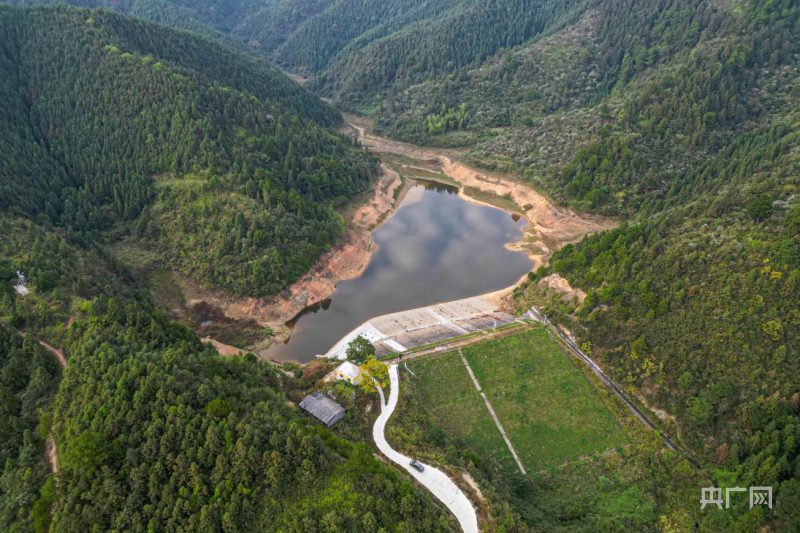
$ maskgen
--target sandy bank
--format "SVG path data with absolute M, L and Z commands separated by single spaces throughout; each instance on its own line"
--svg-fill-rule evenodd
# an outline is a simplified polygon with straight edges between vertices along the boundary
M 356 135 L 364 146 L 376 152 L 400 155 L 418 160 L 423 169 L 435 171 L 439 170 L 462 186 L 460 194 L 467 201 L 497 207 L 467 193 L 470 189 L 493 196 L 512 200 L 524 215 L 528 223 L 523 239 L 507 246 L 510 250 L 523 251 L 534 261 L 537 267 L 545 264 L 553 252 L 567 244 L 577 242 L 587 235 L 616 227 L 614 220 L 592 215 L 576 213 L 568 209 L 555 206 L 548 198 L 525 183 L 471 168 L 458 161 L 458 152 L 451 150 L 434 150 L 372 135 L 368 120 L 345 114 L 346 124 L 344 131 L 348 129 Z

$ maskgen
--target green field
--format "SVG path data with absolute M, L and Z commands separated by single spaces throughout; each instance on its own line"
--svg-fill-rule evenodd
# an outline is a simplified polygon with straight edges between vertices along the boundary
M 501 465 L 508 468 L 515 468 L 513 459 L 488 412 L 484 402 L 476 390 L 458 353 L 450 352 L 444 354 L 418 358 L 408 363 L 409 368 L 416 374 L 412 379 L 413 389 L 419 396 L 419 400 L 428 407 L 443 428 L 453 435 L 464 440 L 475 452 L 484 457 L 494 456 Z M 401 403 L 404 392 L 401 388 Z
M 581 373 L 566 357 L 541 325 L 537 325 L 528 331 L 501 339 L 489 341 L 465 348 L 463 352 L 481 386 L 494 408 L 526 469 L 535 470 L 573 460 L 598 452 L 602 452 L 626 442 L 626 437 L 596 392 Z
M 582 457 L 605 451 L 627 442 L 626 437 L 596 392 L 581 373 L 565 356 L 541 326 L 536 325 L 532 329 L 500 339 L 483 342 L 464 348 L 463 352 L 483 390 L 495 410 L 526 470 L 534 471 L 576 460 Z M 516 468 L 504 442 L 483 401 L 477 392 L 457 351 L 441 355 L 417 358 L 407 364 L 417 375 L 411 379 L 414 391 L 449 432 L 461 438 L 480 455 L 493 454 L 505 467 Z

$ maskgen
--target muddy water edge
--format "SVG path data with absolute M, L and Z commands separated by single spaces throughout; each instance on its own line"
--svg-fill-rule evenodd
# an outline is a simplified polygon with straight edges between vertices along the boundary
M 565 244 L 578 241 L 586 235 L 615 227 L 615 221 L 599 217 L 582 215 L 554 206 L 547 198 L 523 183 L 470 168 L 460 163 L 456 152 L 434 150 L 374 136 L 366 119 L 345 115 L 346 121 L 341 131 L 358 138 L 363 145 L 382 157 L 381 172 L 372 197 L 346 215 L 351 224 L 341 243 L 324 256 L 308 273 L 277 297 L 263 298 L 234 297 L 187 281 L 180 281 L 187 306 L 208 305 L 217 309 L 229 320 L 248 322 L 273 329 L 276 343 L 261 342 L 247 347 L 265 358 L 306 362 L 322 349 L 324 342 L 298 342 L 307 336 L 328 338 L 318 334 L 326 321 L 319 320 L 324 315 L 352 314 L 339 305 L 348 280 L 356 282 L 366 274 L 379 247 L 374 238 L 382 224 L 396 217 L 395 211 L 403 204 L 408 192 L 422 185 L 430 190 L 433 182 L 451 186 L 448 194 L 456 194 L 468 203 L 502 209 L 520 234 L 511 238 L 503 237 L 502 248 L 509 252 L 523 252 L 528 260 L 527 270 L 546 263 L 552 253 Z M 476 295 L 500 288 L 490 283 L 487 290 L 473 273 L 468 282 L 472 290 L 468 293 L 461 291 L 444 292 L 438 301 Z M 430 268 L 416 274 L 417 283 L 434 272 L 441 279 L 442 271 Z M 510 290 L 520 280 L 503 275 L 501 279 Z M 395 294 L 408 292 L 409 281 L 397 278 L 404 288 L 395 290 Z M 414 307 L 434 302 L 412 300 L 407 304 Z M 410 257 L 408 250 L 416 248 L 405 243 L 403 257 Z M 379 291 L 374 298 L 397 298 Z M 476 228 L 500 222 L 484 220 Z M 448 216 L 458 218 L 452 209 L 450 205 Z M 428 205 L 435 213 L 440 207 Z M 402 310 L 389 305 L 389 311 Z M 482 217 L 473 213 L 471 217 L 477 220 Z M 375 308 L 378 312 L 387 306 Z
M 293 327 L 287 343 L 275 343 L 259 354 L 273 359 L 306 362 L 326 352 L 345 335 L 373 317 L 496 291 L 516 284 L 534 265 L 525 254 L 509 246 L 520 240 L 527 223 L 524 219 L 497 208 L 466 202 L 455 186 L 436 181 L 409 178 L 410 188 L 392 216 L 371 235 L 377 247 L 365 271 L 359 277 L 341 282 L 331 298 L 303 313 L 290 323 Z

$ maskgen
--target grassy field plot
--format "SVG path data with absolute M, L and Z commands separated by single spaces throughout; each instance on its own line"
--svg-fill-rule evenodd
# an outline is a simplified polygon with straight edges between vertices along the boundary
M 494 456 L 501 465 L 507 468 L 515 468 L 513 460 L 481 397 L 476 390 L 458 353 L 450 352 L 445 354 L 419 358 L 408 362 L 408 366 L 416 375 L 410 380 L 413 389 L 406 392 L 401 390 L 401 401 L 404 394 L 410 393 L 417 394 L 422 403 L 430 410 L 438 421 L 447 432 L 464 440 L 474 451 L 482 456 Z
M 567 359 L 542 326 L 537 325 L 526 332 L 469 346 L 463 352 L 483 390 L 489 399 L 526 469 L 532 471 L 574 460 L 598 452 L 602 452 L 626 442 L 626 437 L 596 392 L 576 367 Z

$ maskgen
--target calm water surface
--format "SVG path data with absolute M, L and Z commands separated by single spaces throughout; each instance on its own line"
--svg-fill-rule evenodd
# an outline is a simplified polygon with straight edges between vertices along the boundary
M 379 247 L 362 276 L 356 279 L 341 282 L 330 299 L 306 311 L 294 321 L 292 334 L 288 344 L 273 344 L 264 355 L 279 360 L 310 361 L 318 354 L 324 354 L 341 338 L 370 318 L 385 314 L 482 294 L 510 286 L 534 266 L 524 253 L 508 251 L 503 244 L 520 240 L 525 222 L 501 210 L 469 203 L 457 196 L 457 188 L 432 182 L 417 181 L 390 219 L 372 234 Z

